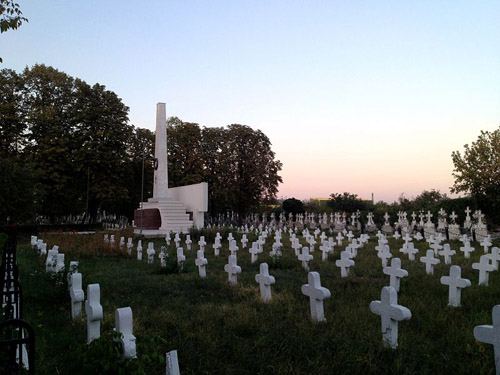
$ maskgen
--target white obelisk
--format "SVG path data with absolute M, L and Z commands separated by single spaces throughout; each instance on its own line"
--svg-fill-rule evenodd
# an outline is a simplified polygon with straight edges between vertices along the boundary
M 168 195 L 168 175 L 167 152 L 167 137 L 166 114 L 166 107 L 165 103 L 157 103 L 156 123 L 155 144 L 155 165 L 154 176 L 153 197 L 149 201 L 157 201 L 166 200 Z

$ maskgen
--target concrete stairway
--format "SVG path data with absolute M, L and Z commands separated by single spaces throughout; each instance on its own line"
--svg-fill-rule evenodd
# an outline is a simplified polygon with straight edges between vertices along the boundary
M 173 200 L 163 200 L 155 202 L 143 202 L 143 209 L 154 208 L 159 209 L 162 222 L 159 230 L 166 233 L 170 231 L 186 231 L 193 227 L 193 221 L 189 219 L 189 214 L 186 213 L 186 208 L 182 202 Z

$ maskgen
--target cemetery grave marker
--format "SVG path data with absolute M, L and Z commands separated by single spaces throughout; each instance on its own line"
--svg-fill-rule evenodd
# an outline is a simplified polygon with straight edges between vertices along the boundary
M 393 349 L 396 349 L 398 345 L 398 321 L 409 320 L 411 317 L 411 311 L 407 308 L 397 304 L 397 293 L 393 286 L 383 287 L 381 294 L 381 301 L 372 301 L 369 306 L 371 311 L 381 317 L 381 331 L 383 335 L 383 343 L 387 346 Z
M 390 276 L 390 284 L 398 293 L 400 288 L 400 279 L 408 276 L 408 271 L 401 268 L 401 260 L 398 258 L 392 258 L 390 267 L 384 267 L 383 273 Z
M 272 299 L 271 290 L 271 285 L 275 284 L 275 278 L 269 275 L 269 272 L 267 263 L 260 263 L 260 273 L 255 276 L 255 282 L 259 283 L 260 291 L 261 298 L 263 302 L 268 302 Z
M 120 333 L 120 338 L 117 339 L 121 344 L 122 358 L 126 359 L 130 359 L 137 358 L 136 349 L 136 338 L 133 334 L 133 322 L 132 309 L 129 307 L 125 307 L 116 309 L 115 314 L 115 332 Z
M 309 297 L 310 301 L 310 307 L 311 319 L 314 321 L 321 322 L 325 321 L 324 312 L 323 300 L 330 297 L 331 295 L 330 291 L 326 288 L 321 286 L 320 277 L 318 272 L 308 272 L 308 284 L 303 285 L 301 288 L 303 294 Z
M 237 260 L 236 255 L 230 255 L 228 258 L 228 262 L 229 263 L 224 266 L 225 273 L 226 271 L 228 275 L 228 280 L 230 284 L 235 285 L 237 284 L 237 275 L 241 273 L 241 267 L 237 265 Z
M 420 258 L 420 261 L 426 264 L 426 273 L 431 276 L 434 272 L 434 266 L 440 263 L 440 260 L 434 257 L 434 251 L 430 249 L 426 251 L 426 256 Z
M 471 286 L 471 282 L 467 279 L 461 278 L 461 269 L 458 265 L 454 265 L 450 267 L 450 275 L 441 277 L 440 282 L 444 285 L 449 285 L 449 301 L 448 305 L 454 307 L 460 307 L 461 293 L 461 289 Z
M 87 300 L 85 303 L 85 307 L 87 318 L 87 343 L 89 344 L 95 339 L 100 338 L 100 322 L 103 318 L 103 311 L 102 307 L 100 303 L 100 288 L 99 284 L 91 284 L 87 286 Z

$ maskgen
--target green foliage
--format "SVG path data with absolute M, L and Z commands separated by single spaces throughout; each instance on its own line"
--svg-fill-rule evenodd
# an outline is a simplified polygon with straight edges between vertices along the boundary
M 500 128 L 492 132 L 486 131 L 482 131 L 477 140 L 470 145 L 466 144 L 464 147 L 463 155 L 458 151 L 452 152 L 452 160 L 454 165 L 453 176 L 455 180 L 452 188 L 452 192 L 470 194 L 475 200 L 478 206 L 490 216 L 498 220 L 500 216 L 499 212 L 500 206 Z
M 342 193 L 344 194 L 336 193 L 330 194 L 330 199 L 327 204 L 333 211 L 344 212 L 355 212 L 358 210 L 363 211 L 368 208 L 368 203 L 362 200 L 355 194 L 351 194 L 347 192 Z
M 284 210 L 285 214 L 292 213 L 294 216 L 299 213 L 304 213 L 304 206 L 303 202 L 295 198 L 289 198 L 285 200 L 284 200 L 282 204 L 283 212 Z
M 23 22 L 28 22 L 28 19 L 22 16 L 22 12 L 20 9 L 19 4 L 11 0 L 0 0 L 0 33 L 3 33 L 9 30 L 14 30 L 20 27 Z M 0 57 L 0 63 L 4 61 Z
M 169 183 L 171 187 L 203 182 L 209 182 L 209 209 L 212 213 L 225 212 L 229 209 L 242 214 L 257 209 L 260 205 L 268 203 L 275 199 L 278 185 L 282 180 L 278 173 L 283 165 L 275 157 L 269 139 L 259 130 L 254 130 L 247 126 L 235 124 L 231 125 L 226 128 L 200 128 L 198 124 L 183 122 L 177 118 L 170 118 L 168 122 L 168 151 Z
M 120 354 L 121 350 L 119 340 L 120 336 L 117 332 L 105 331 L 100 338 L 93 341 L 90 345 L 82 344 L 78 350 L 79 355 L 77 361 L 81 363 L 81 372 L 88 374 L 129 375 L 148 375 L 147 369 L 153 365 L 160 365 L 164 363 L 164 358 L 156 350 L 158 346 L 164 344 L 165 340 L 159 337 L 147 337 L 138 338 L 137 343 L 138 358 L 131 360 L 121 358 Z

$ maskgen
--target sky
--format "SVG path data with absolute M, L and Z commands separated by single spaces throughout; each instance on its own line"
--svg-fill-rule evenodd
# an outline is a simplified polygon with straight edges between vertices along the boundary
M 98 82 L 116 93 L 130 109 L 129 120 L 134 126 L 155 129 L 155 103 L 167 103 L 167 115 L 205 126 L 225 126 L 236 123 L 262 130 L 270 139 L 277 158 L 283 163 L 278 198 L 307 199 L 345 192 L 353 193 L 363 198 L 393 202 L 402 194 L 410 198 L 426 190 L 435 189 L 447 194 L 453 183 L 451 154 L 476 140 L 481 130 L 492 131 L 500 126 L 500 1 L 421 0 L 417 1 L 384 0 L 370 1 L 269 0 L 193 1 L 189 0 L 140 2 L 124 0 L 51 1 L 17 0 L 29 22 L 0 36 L 0 55 L 4 61 L 0 67 L 21 71 L 25 67 L 43 63 L 92 84 Z

